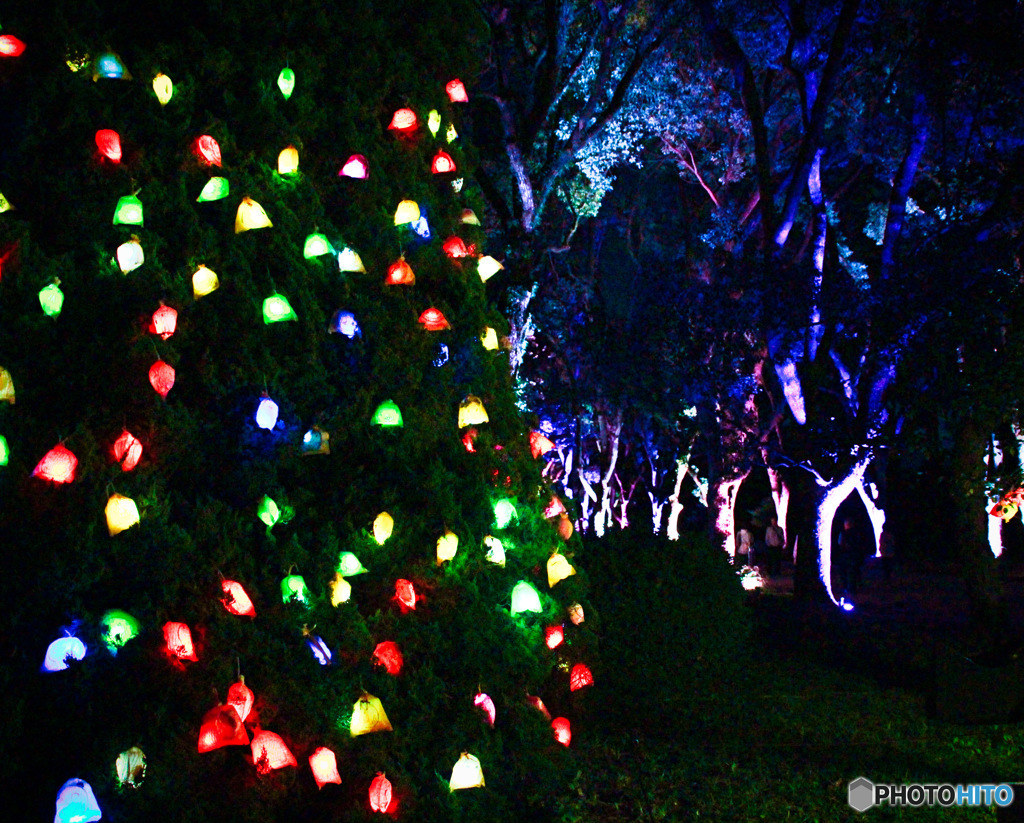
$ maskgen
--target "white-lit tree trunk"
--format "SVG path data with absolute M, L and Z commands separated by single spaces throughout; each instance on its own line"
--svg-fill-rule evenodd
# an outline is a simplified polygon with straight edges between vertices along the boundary
M 820 495 L 816 508 L 817 513 L 813 529 L 813 537 L 818 549 L 818 574 L 825 591 L 832 602 L 838 604 L 831 583 L 832 549 L 832 528 L 835 515 L 840 505 L 855 489 L 862 480 L 871 459 L 870 451 L 865 450 L 857 455 L 854 462 L 844 475 L 829 481 L 816 474 L 815 479 Z
M 607 437 L 609 445 L 609 453 L 607 469 L 601 478 L 601 504 L 594 521 L 595 534 L 599 537 L 603 536 L 606 530 L 613 525 L 612 501 L 613 491 L 612 483 L 615 473 L 618 458 L 622 423 L 622 417 L 621 410 L 616 410 L 614 417 L 607 425 Z
M 788 545 L 789 535 L 787 524 L 787 519 L 790 496 L 790 491 L 784 480 L 782 474 L 769 465 L 767 469 L 771 493 L 775 508 L 777 523 L 783 532 L 786 543 L 783 545 Z M 764 460 L 767 464 L 767 455 Z
M 745 470 L 742 474 L 720 479 L 714 486 L 713 494 L 709 495 L 709 502 L 712 507 L 716 534 L 721 538 L 723 550 L 728 554 L 730 558 L 734 558 L 736 553 L 735 504 L 740 486 L 750 472 Z
M 869 493 L 864 481 L 863 476 L 857 485 L 856 489 L 864 505 L 872 526 L 874 537 L 874 549 L 873 554 L 878 555 L 880 536 L 886 520 L 886 515 L 885 511 L 877 506 L 874 499 Z

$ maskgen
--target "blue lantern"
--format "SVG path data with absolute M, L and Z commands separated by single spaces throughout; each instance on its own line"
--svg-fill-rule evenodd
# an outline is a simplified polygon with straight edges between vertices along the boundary
M 48 672 L 65 671 L 68 667 L 68 660 L 82 661 L 86 654 L 86 647 L 82 640 L 73 636 L 65 636 L 53 641 L 47 649 L 44 659 L 42 670 Z
M 91 786 L 81 778 L 71 778 L 59 790 L 56 801 L 56 811 L 54 823 L 92 823 L 101 819 L 102 815 Z
M 340 310 L 333 315 L 329 328 L 329 332 L 334 333 L 339 333 L 350 339 L 361 336 L 361 330 L 357 321 L 353 313 L 348 311 Z
M 279 407 L 271 398 L 265 396 L 261 400 L 256 415 L 256 421 L 259 427 L 269 431 L 274 429 L 278 419 Z
M 436 367 L 442 367 L 449 361 L 449 348 L 447 344 L 443 343 L 438 343 L 435 347 L 434 352 L 433 365 Z

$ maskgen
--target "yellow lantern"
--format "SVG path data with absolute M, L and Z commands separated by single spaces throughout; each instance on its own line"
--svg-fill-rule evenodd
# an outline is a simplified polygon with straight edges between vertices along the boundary
M 169 102 L 173 95 L 173 84 L 170 78 L 162 73 L 158 73 L 154 78 L 152 83 L 154 92 L 159 102 L 163 106 Z
M 249 230 L 267 227 L 272 227 L 272 223 L 263 208 L 256 202 L 248 197 L 244 197 L 237 210 L 235 225 L 235 232 L 238 233 Z
M 494 328 L 487 326 L 480 336 L 481 342 L 485 350 L 496 351 L 499 349 L 499 343 L 496 331 Z
M 8 199 L 0 191 L 0 213 L 8 211 L 13 210 L 13 207 Z
M 399 203 L 394 216 L 394 225 L 398 226 L 405 224 L 412 223 L 420 219 L 421 212 L 417 202 L 412 200 L 404 200 Z
M 346 246 L 338 254 L 338 260 L 339 270 L 343 272 L 352 272 L 365 273 L 366 269 L 358 253 L 351 248 Z
M 360 698 L 353 706 L 353 712 L 350 724 L 350 734 L 354 737 L 369 733 L 394 731 L 387 717 L 380 700 L 376 697 L 364 692 Z
M 373 524 L 373 530 L 374 538 L 378 544 L 383 545 L 392 534 L 394 525 L 394 521 L 391 515 L 385 511 L 378 514 Z
M 449 530 L 446 530 L 445 534 L 438 538 L 436 548 L 437 565 L 441 565 L 443 562 L 452 560 L 456 556 L 458 545 L 458 536 Z
M 473 754 L 463 752 L 453 768 L 450 784 L 450 791 L 486 786 L 480 762 Z
M 0 366 L 0 402 L 6 402 L 12 405 L 15 403 L 15 388 L 11 374 L 4 368 Z
M 556 553 L 552 554 L 547 563 L 547 572 L 549 588 L 553 587 L 559 582 L 576 573 L 574 568 L 562 554 Z
M 278 157 L 278 174 L 283 175 L 294 174 L 298 172 L 299 162 L 299 157 L 297 149 L 292 145 L 290 145 L 281 151 Z
M 432 136 L 436 137 L 441 124 L 441 116 L 437 110 L 431 110 L 428 115 L 428 128 Z
M 109 532 L 112 537 L 140 522 L 140 516 L 135 502 L 131 499 L 115 493 L 109 499 L 106 505 L 105 512 Z
M 477 269 L 482 282 L 486 282 L 492 276 L 503 269 L 503 265 L 494 258 L 490 256 L 483 256 L 478 260 Z
M 480 226 L 480 222 L 474 211 L 471 209 L 467 208 L 462 211 L 460 221 L 463 224 Z
M 337 572 L 329 585 L 331 594 L 331 605 L 336 607 L 343 603 L 348 602 L 351 596 L 352 588 L 351 584 L 342 576 L 341 572 Z
M 121 787 L 126 785 L 132 788 L 137 788 L 144 779 L 146 768 L 146 756 L 141 748 L 134 746 L 119 754 L 115 762 L 115 768 L 118 782 Z
M 461 428 L 489 422 L 489 418 L 481 400 L 477 396 L 469 395 L 460 404 L 458 415 L 458 427 Z
M 210 293 L 219 288 L 219 280 L 216 273 L 204 265 L 200 265 L 192 277 L 194 296 L 197 299 Z

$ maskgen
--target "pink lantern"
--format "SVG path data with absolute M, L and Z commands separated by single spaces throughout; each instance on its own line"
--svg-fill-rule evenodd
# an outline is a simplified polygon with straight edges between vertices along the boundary
M 149 371 L 149 378 L 150 382 L 153 387 L 161 397 L 165 398 L 175 383 L 175 372 L 174 368 L 162 360 L 158 360 L 151 367 Z
M 450 81 L 446 84 L 446 91 L 451 102 L 456 103 L 456 102 L 463 103 L 468 102 L 468 96 L 464 85 L 460 79 L 457 78 Z
M 37 465 L 33 471 L 33 476 L 56 483 L 70 483 L 74 480 L 78 461 L 76 456 L 62 445 L 58 444 L 48 452 Z
M 221 705 L 212 709 L 204 716 L 200 729 L 198 741 L 198 753 L 205 753 L 225 746 L 244 745 L 249 745 L 249 737 L 235 708 L 231 705 Z
M 288 747 L 280 736 L 272 732 L 261 730 L 254 734 L 251 745 L 253 760 L 258 772 L 262 774 L 266 774 L 273 770 L 289 767 L 297 767 L 297 761 Z
M 254 693 L 245 685 L 244 676 L 240 676 L 239 681 L 231 685 L 228 690 L 227 697 L 227 704 L 233 707 L 237 713 L 241 721 L 244 722 L 249 718 L 254 704 Z
M 109 129 L 103 129 L 97 131 L 95 135 L 95 140 L 97 147 L 101 154 L 112 162 L 116 164 L 120 162 L 122 158 L 122 149 L 119 135 L 116 131 Z
M 395 598 L 399 603 L 403 612 L 416 609 L 417 595 L 413 583 L 405 579 L 400 579 L 396 581 L 395 588 L 396 591 Z
M 173 308 L 162 304 L 153 314 L 151 320 L 151 324 L 149 328 L 150 333 L 158 334 L 165 340 L 174 334 L 176 329 L 177 311 Z
M 143 450 L 141 442 L 125 429 L 114 443 L 112 449 L 115 460 L 120 463 L 123 471 L 132 471 L 140 461 Z
M 462 258 L 469 256 L 469 251 L 464 241 L 460 238 L 456 236 L 452 236 L 445 240 L 442 247 L 446 255 L 453 259 Z
M 570 691 L 575 691 L 593 684 L 594 682 L 592 673 L 586 665 L 582 664 L 576 664 L 572 669 L 570 675 Z
M 346 162 L 340 171 L 338 176 L 344 176 L 356 179 L 364 180 L 368 178 L 368 162 L 364 155 L 358 154 L 353 154 Z
M 221 151 L 218 143 L 211 135 L 202 135 L 196 141 L 194 147 L 194 152 L 199 159 L 209 166 L 221 166 L 222 162 Z
M 373 655 L 374 662 L 384 667 L 387 672 L 392 675 L 399 675 L 404 662 L 401 652 L 397 645 L 392 641 L 383 641 L 376 646 Z
M 545 643 L 549 649 L 553 649 L 560 645 L 564 640 L 564 631 L 561 625 L 550 626 L 545 629 Z
M 232 580 L 222 580 L 222 589 L 225 595 L 221 600 L 227 611 L 233 615 L 255 617 L 256 613 L 252 602 L 241 584 Z
M 442 150 L 439 150 L 432 160 L 432 172 L 435 174 L 454 172 L 456 168 L 455 162 L 451 156 Z
M 386 777 L 384 773 L 378 773 L 371 783 L 369 789 L 369 800 L 372 811 L 386 813 L 392 804 L 392 784 Z
M 338 771 L 336 755 L 330 748 L 320 746 L 309 757 L 309 763 L 319 790 L 327 783 L 341 784 L 342 780 Z
M 558 717 L 553 720 L 551 725 L 554 733 L 555 739 L 561 744 L 567 747 L 570 745 L 571 737 L 571 725 L 569 719 L 562 717 Z
M 481 692 L 476 694 L 474 698 L 474 705 L 482 709 L 486 715 L 490 726 L 493 727 L 495 723 L 496 713 L 495 704 L 489 695 Z
M 169 621 L 162 626 L 168 653 L 181 660 L 198 661 L 189 627 L 185 623 Z
M 395 111 L 391 122 L 387 128 L 402 132 L 408 132 L 414 130 L 417 126 L 417 118 L 415 112 L 408 108 L 402 108 Z

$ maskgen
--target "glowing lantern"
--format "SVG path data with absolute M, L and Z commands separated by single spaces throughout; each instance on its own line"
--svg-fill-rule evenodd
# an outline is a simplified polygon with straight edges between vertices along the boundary
M 494 526 L 499 529 L 504 529 L 517 519 L 517 512 L 515 506 L 510 500 L 505 499 L 501 499 L 494 502 L 493 507 L 495 521 Z
M 261 499 L 257 509 L 257 517 L 270 529 L 277 523 L 281 516 L 280 510 L 275 501 L 265 494 Z
M 417 118 L 415 112 L 407 108 L 402 108 L 395 111 L 388 128 L 401 132 L 407 132 L 411 131 L 417 127 Z
M 138 788 L 144 779 L 146 768 L 146 757 L 141 748 L 134 746 L 119 754 L 115 762 L 115 769 L 119 786 L 123 787 L 126 785 L 131 788 Z
M 196 139 L 193 150 L 195 154 L 205 165 L 212 166 L 222 166 L 222 156 L 220 147 L 216 139 L 209 135 L 203 135 Z
M 360 154 L 355 154 L 349 157 L 340 171 L 338 176 L 344 176 L 356 179 L 364 180 L 368 178 L 368 163 L 366 157 Z
M 391 515 L 386 511 L 381 513 L 375 518 L 372 529 L 375 541 L 381 546 L 393 534 L 394 521 Z
M 161 397 L 165 398 L 175 383 L 175 372 L 174 368 L 162 360 L 158 360 L 151 367 L 149 371 L 149 380 L 153 388 Z
M 464 183 L 464 178 L 461 177 L 451 181 L 451 185 L 454 192 L 458 193 L 462 190 Z
M 143 248 L 137 237 L 132 236 L 132 239 L 118 246 L 116 253 L 118 265 L 123 274 L 127 274 L 141 266 L 145 260 Z
M 560 625 L 550 626 L 545 629 L 545 643 L 549 649 L 554 649 L 564 641 L 564 630 L 561 624 Z
M 403 427 L 404 423 L 400 409 L 393 401 L 389 399 L 380 404 L 377 408 L 371 420 L 371 425 L 378 425 L 384 427 Z
M 489 418 L 481 400 L 477 396 L 469 395 L 460 403 L 458 414 L 458 427 L 463 428 L 467 426 L 477 425 L 489 422 Z
M 13 379 L 9 371 L 0 366 L 0 401 L 6 402 L 12 405 L 15 403 L 16 395 Z
M 568 609 L 568 614 L 572 623 L 575 625 L 581 625 L 585 620 L 584 611 L 582 605 L 577 602 L 572 604 Z
M 113 218 L 113 225 L 135 225 L 142 226 L 144 221 L 143 214 L 143 205 L 136 195 L 127 195 L 119 198 Z
M 309 763 L 319 790 L 327 783 L 341 784 L 342 780 L 339 773 L 335 753 L 329 748 L 320 746 L 309 757 Z
M 450 791 L 484 786 L 485 784 L 480 761 L 474 756 L 464 751 L 453 768 L 450 784 Z
M 163 629 L 167 651 L 172 655 L 182 660 L 189 660 L 194 661 L 198 660 L 189 627 L 185 623 L 170 621 L 164 624 Z
M 302 453 L 305 455 L 326 454 L 330 455 L 329 433 L 321 430 L 315 426 L 304 434 L 302 442 Z
M 0 192 L 0 213 L 8 211 L 13 210 L 13 207 L 8 199 Z
M 119 494 L 113 494 L 109 498 L 105 508 L 105 515 L 110 535 L 114 536 L 140 522 L 140 515 L 135 501 Z
M 431 110 L 428 115 L 428 120 L 427 122 L 428 128 L 432 136 L 436 137 L 441 124 L 441 116 L 437 110 Z
M 476 428 L 469 428 L 462 436 L 462 442 L 467 452 L 472 453 L 476 453 L 475 445 L 475 441 L 479 433 Z
M 456 556 L 458 545 L 458 537 L 453 532 L 446 530 L 445 534 L 438 538 L 436 546 L 436 559 L 437 565 L 441 565 L 443 562 L 452 560 Z
M 529 438 L 531 453 L 532 457 L 535 459 L 547 453 L 555 448 L 554 443 L 539 431 L 531 431 Z M 551 504 L 549 504 L 549 509 L 546 509 L 544 514 L 545 518 L 555 516 L 548 513 Z M 552 504 L 556 502 L 561 505 L 557 497 L 552 496 Z M 561 511 L 565 511 L 563 505 Z
M 277 79 L 277 85 L 285 100 L 289 99 L 294 90 L 296 79 L 295 72 L 289 67 L 285 67 L 280 73 Z
M 299 165 L 299 157 L 297 149 L 291 144 L 279 153 L 278 160 L 278 173 L 281 175 L 288 175 L 297 173 Z
M 193 275 L 192 278 L 194 297 L 197 299 L 211 293 L 219 288 L 219 280 L 216 273 L 204 265 L 200 265 Z
M 449 348 L 447 344 L 442 342 L 438 342 L 435 347 L 435 355 L 431 363 L 436 367 L 444 366 L 449 361 Z
M 318 233 L 314 233 L 307 236 L 304 242 L 303 255 L 307 259 L 328 254 L 333 254 L 334 250 L 325 235 Z
M 447 256 L 454 259 L 466 257 L 470 254 L 464 241 L 460 238 L 456 236 L 452 236 L 445 240 L 442 246 L 443 250 Z
M 76 637 L 68 635 L 57 639 L 50 643 L 44 656 L 42 671 L 53 672 L 68 670 L 68 660 L 80 661 L 84 659 L 87 650 L 83 641 Z
M 338 253 L 338 260 L 339 270 L 343 272 L 356 272 L 365 273 L 366 270 L 358 253 L 349 247 L 346 247 Z
M 201 723 L 198 740 L 198 753 L 204 753 L 228 746 L 240 745 L 244 746 L 250 743 L 249 737 L 236 710 L 233 705 L 228 704 L 215 707 L 205 714 Z
M 419 323 L 423 324 L 427 331 L 439 331 L 452 328 L 449 323 L 441 311 L 435 308 L 428 308 L 419 316 Z
M 262 730 L 255 732 L 251 745 L 252 757 L 258 773 L 266 774 L 273 770 L 289 767 L 297 767 L 297 762 L 293 754 L 280 736 L 272 732 Z
M 458 136 L 457 132 L 453 124 L 450 123 L 446 131 L 446 142 L 450 144 L 455 140 Z
M 321 666 L 328 666 L 332 663 L 333 655 L 331 651 L 322 638 L 318 635 L 314 634 L 304 626 L 303 633 L 306 638 L 307 645 L 311 651 L 314 657 Z
M 486 559 L 490 562 L 503 567 L 505 566 L 506 558 L 504 547 L 500 540 L 489 535 L 484 537 L 483 542 L 485 547 L 487 548 Z
M 344 577 L 359 575 L 367 572 L 367 570 L 361 563 L 354 553 L 348 551 L 340 552 L 337 570 Z
M 104 614 L 100 622 L 104 644 L 111 654 L 116 656 L 117 650 L 125 645 L 130 640 L 137 636 L 139 629 L 138 621 L 129 614 L 120 610 L 111 610 Z
M 530 612 L 539 613 L 543 611 L 539 594 L 535 588 L 527 581 L 521 580 L 515 586 L 512 591 L 511 600 L 511 614 L 514 616 L 524 612 Z
M 228 180 L 223 177 L 216 176 L 210 178 L 204 186 L 197 198 L 197 202 L 210 202 L 219 200 L 227 197 L 230 192 L 230 185 Z
M 439 150 L 432 160 L 432 173 L 438 174 L 454 172 L 456 168 L 455 162 L 451 156 L 442 150 Z
M 567 718 L 559 717 L 552 720 L 552 729 L 557 742 L 567 747 L 570 745 L 571 737 L 571 727 L 570 722 Z
M 162 339 L 166 339 L 173 335 L 176 329 L 177 314 L 177 310 L 171 307 L 162 304 L 152 315 L 151 322 L 149 329 L 150 333 L 158 334 Z
M 54 447 L 42 458 L 33 471 L 32 476 L 56 483 L 73 483 L 78 462 L 77 457 L 62 445 L 62 443 Z
M 576 573 L 575 569 L 564 556 L 556 552 L 547 560 L 547 572 L 549 587 L 553 587 L 559 582 Z
M 173 93 L 173 84 L 170 78 L 162 73 L 158 73 L 154 78 L 152 82 L 152 86 L 155 94 L 160 104 L 164 106 L 172 99 Z
M 557 528 L 559 535 L 564 541 L 568 541 L 571 537 L 574 531 L 574 527 L 572 522 L 569 518 L 567 514 L 563 512 L 559 517 Z
M 263 318 L 265 324 L 297 320 L 297 316 L 286 297 L 280 294 L 275 293 L 263 301 Z
M 93 77 L 94 81 L 100 77 L 111 79 L 122 79 L 131 80 L 131 75 L 127 73 L 123 64 L 118 55 L 112 52 L 108 52 L 100 55 L 95 61 Z
M 490 726 L 493 727 L 496 719 L 496 711 L 494 702 L 486 693 L 477 693 L 474 698 L 474 705 L 482 709 L 486 715 Z
M 350 724 L 350 733 L 353 737 L 376 732 L 394 731 L 387 717 L 380 700 L 376 697 L 364 692 L 360 698 L 353 706 L 353 712 Z
M 64 300 L 64 295 L 57 282 L 53 282 L 39 291 L 38 297 L 43 313 L 50 317 L 58 317 L 61 313 Z
M 281 580 L 280 586 L 283 603 L 287 604 L 293 602 L 298 602 L 304 604 L 308 604 L 309 591 L 302 576 L 297 574 L 290 574 Z
M 549 711 L 543 701 L 539 696 L 527 695 L 526 702 L 530 705 L 535 708 L 549 721 L 552 719 Z
M 474 211 L 472 209 L 466 208 L 461 213 L 460 221 L 462 224 L 479 226 L 480 222 Z
M 487 326 L 481 334 L 480 337 L 481 342 L 486 351 L 497 351 L 499 348 L 499 343 L 496 331 L 494 328 Z
M 371 783 L 369 789 L 369 802 L 372 810 L 376 812 L 386 813 L 391 804 L 392 798 L 392 784 L 386 777 L 384 773 L 378 773 Z
M 376 646 L 372 656 L 374 662 L 384 667 L 388 674 L 393 675 L 399 675 L 404 662 L 401 652 L 397 645 L 392 641 L 383 641 Z
M 272 223 L 262 206 L 248 197 L 244 197 L 236 212 L 235 233 L 261 228 L 272 227 Z
M 446 91 L 451 102 L 456 102 L 463 103 L 468 102 L 468 98 L 465 87 L 461 80 L 457 78 L 450 81 L 446 84 Z
M 8 34 L 4 35 L 0 35 L 0 57 L 16 57 L 21 55 L 25 49 L 25 43 L 13 35 Z
M 481 281 L 485 282 L 496 273 L 505 267 L 491 256 L 483 256 L 478 261 L 477 268 Z
M 419 219 L 421 215 L 421 211 L 417 202 L 412 200 L 402 200 L 398 205 L 394 217 L 394 225 L 397 226 L 412 223 Z
M 334 577 L 329 584 L 331 596 L 331 606 L 336 607 L 343 603 L 348 602 L 351 596 L 352 590 L 352 586 L 340 573 L 336 573 Z
M 3 435 L 0 435 L 0 466 L 4 466 L 8 465 L 10 453 L 9 446 L 6 439 Z
M 95 141 L 98 149 L 101 154 L 113 163 L 117 164 L 122 160 L 122 149 L 119 135 L 116 131 L 109 129 L 102 129 L 95 132 Z
M 240 582 L 224 579 L 221 584 L 224 596 L 221 601 L 227 611 L 233 615 L 255 617 L 256 613 L 253 603 Z
M 421 215 L 418 219 L 412 222 L 410 226 L 418 236 L 425 240 L 429 240 L 431 236 L 430 228 L 425 215 Z
M 395 584 L 395 598 L 399 603 L 403 611 L 416 610 L 417 595 L 413 583 L 406 579 L 398 579 Z
M 357 335 L 361 335 L 361 331 L 358 323 L 353 313 L 348 311 L 339 310 L 334 315 L 328 330 L 333 333 L 339 333 L 350 339 L 354 339 Z
M 575 691 L 594 684 L 593 676 L 589 668 L 585 665 L 581 663 L 573 666 L 570 675 L 570 691 Z
M 227 695 L 227 705 L 233 707 L 240 720 L 244 723 L 249 716 L 254 704 L 255 697 L 253 692 L 245 685 L 244 676 L 240 676 L 239 681 L 233 684 L 229 687 Z
M 265 395 L 260 401 L 255 417 L 258 426 L 263 429 L 268 430 L 273 430 L 278 420 L 279 410 L 278 404 Z
M 90 784 L 79 778 L 72 778 L 65 782 L 58 792 L 56 800 L 56 810 L 54 823 L 92 823 L 101 819 L 102 814 Z
M 385 285 L 415 285 L 415 275 L 412 269 L 402 257 L 388 268 L 385 281 Z

